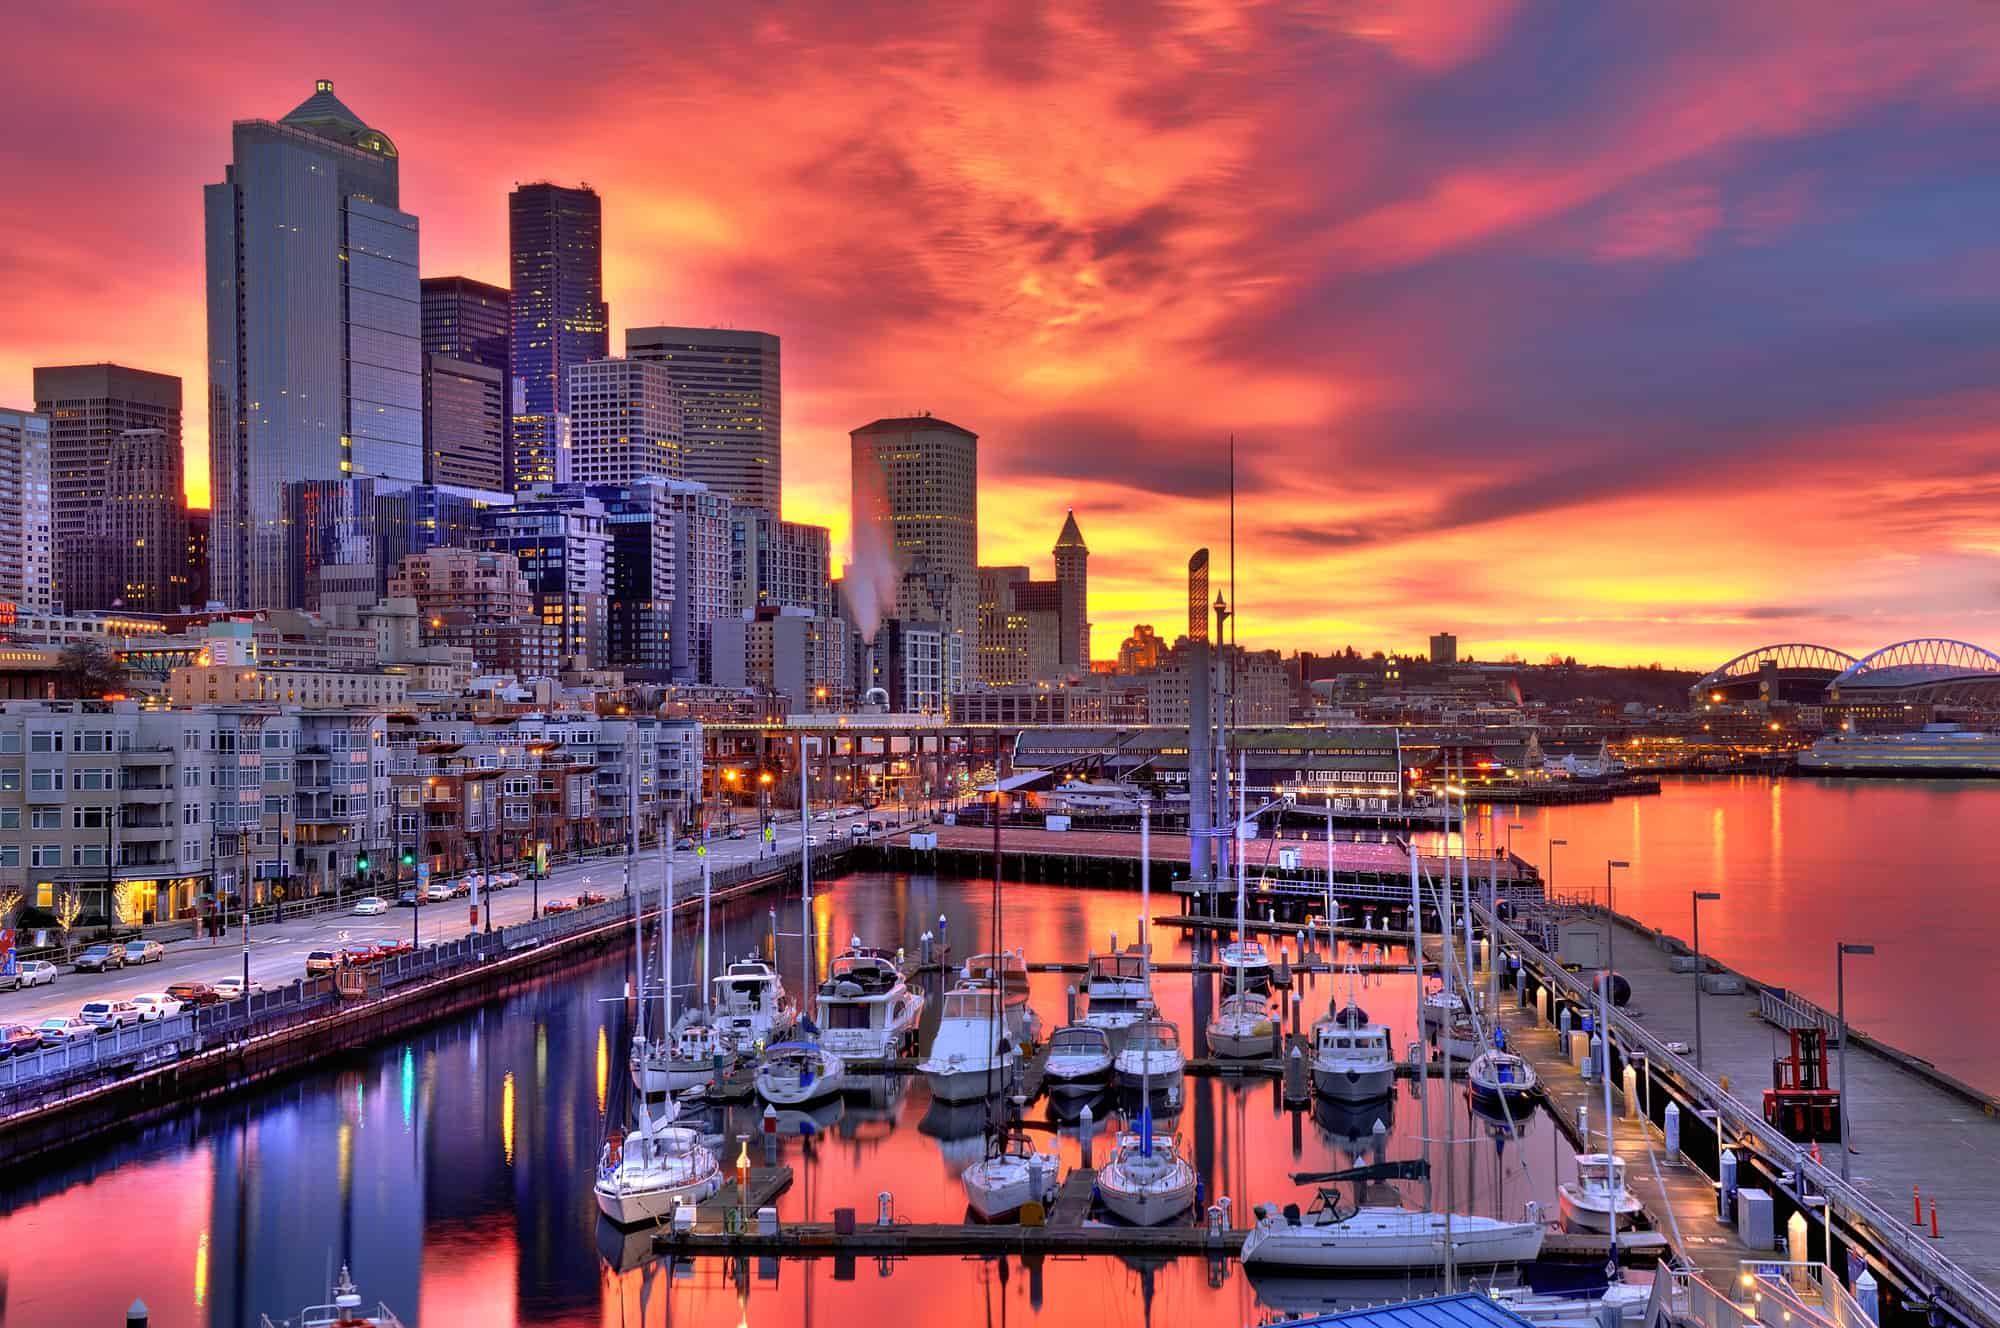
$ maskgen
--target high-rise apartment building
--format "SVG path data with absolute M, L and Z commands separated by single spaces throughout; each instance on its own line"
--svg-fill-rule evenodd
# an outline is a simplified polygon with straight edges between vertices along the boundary
M 831 578 L 831 540 L 829 528 L 781 520 L 770 510 L 738 506 L 733 508 L 732 565 L 738 614 L 747 614 L 766 607 L 800 608 L 830 618 L 835 612 Z
M 787 710 L 795 713 L 843 709 L 849 693 L 848 663 L 852 652 L 846 623 L 840 618 L 820 615 L 803 608 L 767 606 L 746 617 L 719 621 L 713 625 L 713 681 L 721 687 L 756 687 L 785 698 Z
M 664 481 L 637 480 L 627 484 L 592 485 L 582 491 L 602 505 L 609 534 L 607 664 L 626 671 L 628 678 L 652 682 L 671 681 L 676 588 L 675 505 Z
M 902 577 L 898 588 L 897 616 L 911 621 L 938 622 L 971 638 L 977 625 L 977 436 L 970 431 L 928 415 L 878 420 L 851 432 L 851 508 L 858 549 L 865 539 L 891 551 Z M 932 605 L 941 601 L 942 614 Z
M 213 595 L 235 608 L 283 606 L 286 598 L 281 492 L 286 480 L 329 480 L 351 475 L 420 481 L 423 475 L 421 318 L 417 218 L 399 209 L 399 151 L 386 134 L 365 124 L 320 79 L 312 96 L 279 121 L 239 121 L 232 127 L 233 158 L 223 183 L 206 186 Z
M 627 484 L 646 479 L 671 479 L 683 476 L 682 414 L 672 379 L 664 364 L 633 359 L 602 359 L 572 366 L 567 373 L 564 402 L 568 417 L 568 481 L 580 484 Z
M 540 619 L 534 594 L 515 556 L 453 547 L 404 555 L 390 578 L 389 595 L 413 600 L 418 610 L 420 638 L 427 644 L 469 648 L 483 672 L 512 674 L 519 678 L 554 677 L 562 668 L 558 630 Z
M 720 620 L 737 616 L 735 584 L 732 574 L 732 505 L 727 497 L 696 481 L 665 480 L 666 501 L 673 514 L 674 590 L 672 604 L 672 670 L 675 681 L 707 682 L 712 680 L 712 625 Z
M 661 363 L 668 368 L 680 405 L 686 454 L 685 474 L 738 504 L 781 514 L 782 469 L 780 338 L 763 332 L 689 327 L 648 327 L 627 329 L 626 357 Z
M 123 496 L 110 486 L 110 466 L 117 441 L 130 430 L 160 430 L 176 454 L 182 446 L 182 381 L 175 376 L 103 363 L 35 368 L 33 377 L 36 411 L 49 415 L 54 548 L 54 598 L 71 612 L 108 609 L 121 594 L 120 578 L 103 575 L 91 526 L 105 502 Z M 181 463 L 175 459 L 173 497 L 180 502 Z
M 82 554 L 72 568 L 71 582 L 92 608 L 116 608 L 134 612 L 173 613 L 197 606 L 186 564 L 186 507 L 183 489 L 183 452 L 179 438 L 161 427 L 127 430 L 112 441 L 101 481 L 106 495 L 91 513 L 74 547 Z
M 506 371 L 510 365 L 511 307 L 509 290 L 461 276 L 423 278 L 420 283 L 422 344 L 426 354 L 443 354 L 454 359 Z
M 524 496 L 511 507 L 493 507 L 481 512 L 481 534 L 472 541 L 474 548 L 515 555 L 527 579 L 541 620 L 558 629 L 560 650 L 566 658 L 580 658 L 588 666 L 600 666 L 606 661 L 609 534 L 603 504 L 593 498 L 538 493 Z
M 185 532 L 186 538 L 185 568 L 189 587 L 189 602 L 199 610 L 211 601 L 209 550 L 211 523 L 211 510 L 189 508 L 186 512 Z
M 511 301 L 508 290 L 461 276 L 421 279 L 422 344 L 425 357 L 424 394 L 425 479 L 429 482 L 505 492 L 507 485 L 511 399 L 509 363 Z
M 21 612 L 46 613 L 52 608 L 53 540 L 52 532 L 51 423 L 47 415 L 31 411 L 0 409 L 0 598 Z
M 511 303 L 510 371 L 515 380 L 509 488 L 518 491 L 537 483 L 567 482 L 557 457 L 563 435 L 558 415 L 563 408 L 567 373 L 573 366 L 609 357 L 609 319 L 603 284 L 601 199 L 589 187 L 569 188 L 542 182 L 517 187 L 509 198 Z

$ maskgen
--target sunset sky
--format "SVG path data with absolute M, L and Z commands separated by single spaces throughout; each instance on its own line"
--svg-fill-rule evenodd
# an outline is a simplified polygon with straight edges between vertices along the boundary
M 110 359 L 185 379 L 190 491 L 207 501 L 201 185 L 222 179 L 232 119 L 282 117 L 322 78 L 401 148 L 402 206 L 421 217 L 422 271 L 506 282 L 506 195 L 517 180 L 587 181 L 603 194 L 614 351 L 627 324 L 690 323 L 757 328 L 783 336 L 787 516 L 847 530 L 847 431 L 876 417 L 927 409 L 981 435 L 981 560 L 1046 565 L 1066 505 L 1091 545 L 1096 654 L 1107 657 L 1136 620 L 1172 635 L 1184 619 L 1178 569 L 1196 543 L 1226 547 L 1224 439 L 1238 436 L 1240 626 L 1246 645 L 1415 648 L 1430 630 L 1454 628 L 1471 652 L 1707 666 L 1765 641 L 1817 640 L 1859 652 L 1913 634 L 2000 639 L 2000 6 L 1981 0 L 1902 5 L 1725 0 L 1712 4 L 1347 0 L 1272 6 L 892 3 L 560 6 L 484 2 L 442 5 L 29 7 L 10 15 L 0 405 L 30 405 L 32 365 Z

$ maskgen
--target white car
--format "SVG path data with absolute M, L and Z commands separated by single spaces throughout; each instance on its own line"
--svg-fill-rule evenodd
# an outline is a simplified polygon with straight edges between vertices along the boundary
M 521 879 L 519 875 L 511 871 L 501 871 L 494 874 L 492 881 L 492 888 L 499 889 L 515 887 L 519 884 Z
M 425 889 L 425 899 L 430 902 L 443 902 L 449 900 L 452 895 L 450 886 L 442 882 L 432 882 Z
M 163 992 L 139 994 L 131 998 L 132 1005 L 138 1009 L 140 1023 L 164 1019 L 181 1013 L 185 1007 L 184 1003 Z
M 79 1010 L 77 1018 L 86 1023 L 102 1028 L 119 1028 L 141 1022 L 141 1014 L 132 1002 L 123 1000 L 98 1000 L 85 1003 Z
M 54 984 L 60 971 L 55 963 L 43 960 L 29 960 L 18 963 L 19 985 L 23 987 Z
M 217 980 L 212 986 L 225 1002 L 242 998 L 245 993 L 243 978 L 238 977 L 227 977 Z M 262 984 L 252 980 L 247 989 L 252 993 L 262 992 Z
M 353 914 L 359 916 L 374 916 L 386 913 L 390 906 L 385 899 L 375 896 L 367 896 L 356 901 L 352 909 Z

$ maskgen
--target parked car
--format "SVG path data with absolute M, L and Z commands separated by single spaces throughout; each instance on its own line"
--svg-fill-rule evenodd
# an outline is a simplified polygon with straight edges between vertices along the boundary
M 152 962 L 161 962 L 164 958 L 164 947 L 161 942 L 148 940 L 128 942 L 125 946 L 124 962 L 128 965 L 136 965 Z
M 214 985 L 214 991 L 221 1001 L 231 1001 L 242 998 L 246 991 L 253 994 L 263 991 L 263 985 L 253 980 L 246 986 L 240 977 L 227 977 L 218 980 Z
M 425 896 L 428 902 L 441 902 L 449 900 L 452 894 L 451 888 L 442 882 L 433 882 L 426 887 Z
M 474 872 L 465 874 L 459 878 L 459 883 L 463 884 L 468 894 L 475 889 L 500 889 L 504 883 L 498 879 L 497 873 L 493 878 L 488 878 L 485 874 Z
M 143 1017 L 134 1003 L 128 1000 L 106 999 L 86 1002 L 78 1011 L 78 1018 L 84 1022 L 102 1028 L 111 1029 L 120 1028 L 141 1022 Z
M 185 1007 L 184 1003 L 167 992 L 138 994 L 131 998 L 131 1004 L 139 1011 L 139 1022 L 159 1020 L 180 1014 Z
M 65 1017 L 54 1017 L 43 1020 L 37 1027 L 43 1046 L 50 1047 L 62 1045 L 67 1042 L 83 1040 L 95 1036 L 98 1031 L 98 1027 L 75 1016 Z
M 516 887 L 522 879 L 518 874 L 511 871 L 502 871 L 493 874 L 490 884 L 490 888 L 497 889 Z
M 167 995 L 188 1006 L 205 1006 L 219 1003 L 225 999 L 217 987 L 202 982 L 189 980 L 173 983 L 166 990 Z M 225 979 L 224 982 L 233 982 L 240 985 L 240 979 Z
M 333 950 L 316 950 L 309 953 L 305 961 L 305 971 L 308 977 L 329 975 L 334 972 L 340 964 L 340 955 Z
M 560 898 L 552 898 L 542 903 L 541 908 L 544 915 L 564 913 L 571 911 L 576 906 L 568 900 Z
M 356 901 L 351 911 L 356 916 L 375 916 L 388 912 L 389 902 L 378 896 L 365 896 Z
M 728 832 L 728 838 L 731 840 L 743 840 L 747 838 L 748 834 L 747 830 L 742 827 L 733 827 Z
M 472 890 L 467 878 L 459 877 L 447 883 L 446 887 L 451 897 L 464 897 L 469 895 Z
M 50 961 L 40 960 L 21 961 L 17 966 L 19 987 L 28 987 L 53 984 L 59 975 L 58 965 Z
M 34 1026 L 23 1024 L 10 1024 L 0 1028 L 0 1055 L 22 1054 L 40 1049 L 43 1045 L 41 1033 Z
M 75 968 L 79 971 L 89 971 L 102 972 L 123 967 L 125 963 L 125 948 L 121 945 L 94 944 L 85 949 L 75 960 Z
M 416 947 L 409 940 L 403 939 L 375 943 L 374 949 L 376 958 L 386 958 L 396 955 L 414 952 Z
M 822 811 L 815 814 L 812 819 L 816 822 L 831 822 L 834 818 L 834 814 L 830 811 Z

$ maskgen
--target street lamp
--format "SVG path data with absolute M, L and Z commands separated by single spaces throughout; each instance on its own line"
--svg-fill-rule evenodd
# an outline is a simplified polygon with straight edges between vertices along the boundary
M 1695 1020 L 1695 1056 L 1698 1071 L 1703 1067 L 1702 1002 L 1702 987 L 1703 965 L 1699 940 L 1699 903 L 1706 901 L 1718 901 L 1722 897 L 1718 891 L 1691 891 L 1692 898 L 1693 936 L 1695 986 L 1694 1010 Z
M 1525 823 L 1508 822 L 1505 827 L 1506 833 L 1506 851 L 1510 861 L 1512 858 L 1512 836 L 1513 832 L 1526 829 Z
M 1629 861 L 1608 859 L 1606 865 L 1606 904 L 1605 909 L 1606 933 L 1606 955 L 1605 970 L 1607 974 L 1614 972 L 1613 953 L 1615 938 L 1615 913 L 1613 902 L 1612 869 L 1628 869 L 1630 865 Z M 1607 1001 L 1609 998 L 1609 985 L 1607 977 Z
M 1851 1151 L 1849 1142 L 1848 1109 L 1845 1076 L 1846 1049 L 1848 1036 L 1844 1003 L 1844 958 L 1850 954 L 1861 956 L 1875 954 L 1875 947 L 1871 944 L 1836 942 L 1837 1013 L 1840 1038 L 1839 1086 L 1840 1110 L 1841 1173 L 1844 1181 L 1849 1178 L 1849 1155 Z
M 1553 866 L 1554 850 L 1560 846 L 1568 846 L 1567 839 L 1551 838 L 1547 843 L 1548 872 L 1545 881 L 1545 893 L 1553 899 Z

